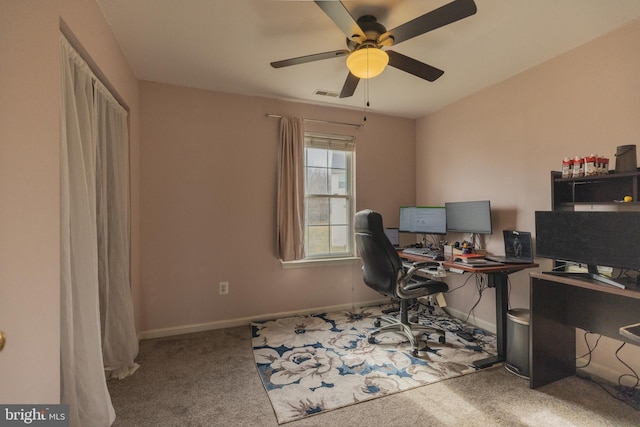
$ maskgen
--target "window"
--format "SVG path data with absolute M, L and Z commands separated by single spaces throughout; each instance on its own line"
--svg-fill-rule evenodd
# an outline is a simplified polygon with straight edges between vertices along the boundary
M 353 256 L 353 238 L 352 225 L 354 214 L 354 142 L 352 137 L 305 133 L 305 234 L 306 258 L 328 258 Z

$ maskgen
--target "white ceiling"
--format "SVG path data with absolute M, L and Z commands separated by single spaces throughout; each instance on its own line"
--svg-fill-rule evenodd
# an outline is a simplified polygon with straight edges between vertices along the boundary
M 345 56 L 278 69 L 271 68 L 270 62 L 294 57 L 346 48 L 344 34 L 312 0 L 97 0 L 136 75 L 140 79 L 217 91 L 363 109 L 366 83 L 362 79 L 353 97 L 341 99 L 315 95 L 316 89 L 339 92 L 347 75 Z M 393 50 L 444 70 L 446 74 L 432 83 L 390 67 L 379 76 L 369 80 L 368 97 L 372 111 L 410 118 L 420 117 L 490 85 L 498 82 L 622 26 L 640 15 L 640 0 L 475 0 L 479 11 L 470 17 L 395 45 Z M 451 0 L 344 0 L 344 4 L 354 18 L 367 14 L 374 15 L 389 30 L 445 4 Z

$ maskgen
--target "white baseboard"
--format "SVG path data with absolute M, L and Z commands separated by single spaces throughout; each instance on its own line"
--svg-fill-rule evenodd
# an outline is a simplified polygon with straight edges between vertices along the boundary
M 197 332 L 241 326 L 250 325 L 252 322 L 270 320 L 301 315 L 305 315 L 346 310 L 352 309 L 354 307 L 363 307 L 381 304 L 389 302 L 388 298 L 369 301 L 343 304 L 338 305 L 312 308 L 307 309 L 276 313 L 268 313 L 260 315 L 198 324 L 194 324 L 154 330 L 142 331 L 138 332 L 137 336 L 139 341 L 146 339 L 158 338 Z

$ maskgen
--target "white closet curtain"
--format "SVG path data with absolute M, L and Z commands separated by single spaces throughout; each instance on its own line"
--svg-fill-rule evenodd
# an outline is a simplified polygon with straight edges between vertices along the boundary
M 61 37 L 61 286 L 61 401 L 70 405 L 70 426 L 107 426 L 113 423 L 115 415 L 106 384 L 106 378 L 122 378 L 133 373 L 139 366 L 133 362 L 139 349 L 135 332 L 130 287 L 129 260 L 129 175 L 127 114 L 97 79 L 67 40 Z

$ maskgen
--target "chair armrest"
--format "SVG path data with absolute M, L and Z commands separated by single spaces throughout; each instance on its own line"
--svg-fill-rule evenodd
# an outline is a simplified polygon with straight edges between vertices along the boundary
M 418 269 L 423 268 L 429 266 L 433 266 L 438 267 L 439 265 L 439 263 L 435 261 L 422 261 L 418 262 L 414 262 L 412 266 Z
M 414 262 L 411 267 L 407 270 L 402 278 L 398 280 L 398 285 L 396 288 L 396 293 L 399 297 L 404 299 L 411 298 L 442 292 L 448 292 L 448 285 L 444 282 L 431 279 L 423 278 L 420 280 L 412 282 L 412 276 L 419 270 L 426 267 L 436 267 L 441 264 L 435 261 L 434 261 Z
M 432 266 L 434 267 L 438 267 L 440 263 L 433 261 L 422 261 L 420 262 L 416 262 L 412 263 L 410 268 L 409 269 L 405 271 L 405 279 L 408 280 L 419 270 L 423 268 Z
M 412 292 L 418 290 L 426 290 L 428 295 L 443 292 L 448 292 L 449 289 L 448 286 L 445 282 L 438 281 L 436 280 L 428 279 L 422 282 L 411 282 L 406 285 L 404 289 L 407 292 Z

